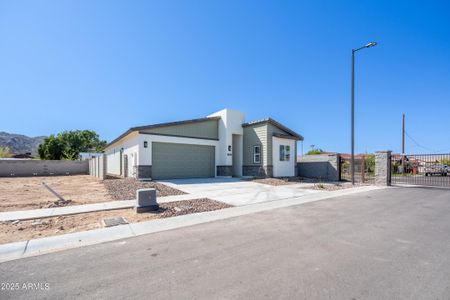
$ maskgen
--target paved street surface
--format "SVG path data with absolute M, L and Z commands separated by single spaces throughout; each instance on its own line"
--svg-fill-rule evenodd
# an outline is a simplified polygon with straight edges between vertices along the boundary
M 257 299 L 265 298 L 318 299 L 450 299 L 450 190 L 431 188 L 392 188 L 352 195 L 285 208 L 113 242 L 8 262 L 0 264 L 0 283 L 19 283 L 20 291 L 0 291 L 0 299 L 59 299 L 76 297 L 94 299 L 222 299 L 226 298 Z M 23 290 L 23 283 L 48 283 L 48 290 Z

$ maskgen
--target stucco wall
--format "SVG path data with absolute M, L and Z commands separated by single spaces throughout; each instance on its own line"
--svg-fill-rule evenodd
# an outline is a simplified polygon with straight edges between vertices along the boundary
M 273 177 L 282 177 L 286 176 L 288 177 L 295 176 L 296 165 L 295 148 L 296 141 L 291 139 L 287 139 L 275 137 L 272 137 L 273 145 L 272 144 L 273 149 L 272 153 L 273 159 L 272 158 L 273 164 Z M 290 146 L 290 155 L 289 160 L 280 161 L 280 145 Z
M 339 180 L 339 160 L 337 155 L 305 155 L 298 158 L 297 169 L 298 176 L 310 178 L 318 178 L 326 180 Z
M 0 177 L 29 176 L 37 176 L 62 175 L 89 174 L 89 160 L 79 161 L 55 160 L 0 160 Z

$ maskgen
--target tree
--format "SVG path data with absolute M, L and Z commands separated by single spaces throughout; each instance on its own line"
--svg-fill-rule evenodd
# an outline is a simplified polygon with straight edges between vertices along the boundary
M 78 158 L 80 152 L 99 152 L 103 150 L 106 145 L 106 141 L 100 139 L 98 134 L 93 131 L 87 130 L 77 130 L 73 131 L 66 131 L 62 132 L 57 135 L 52 135 L 45 139 L 43 143 L 39 145 L 38 152 L 41 159 L 54 160 L 66 159 L 67 160 L 74 160 Z
M 366 168 L 369 173 L 373 173 L 375 170 L 375 155 L 371 154 L 369 154 L 364 157 L 365 161 Z
M 311 148 L 311 150 L 310 150 L 305 154 L 308 155 L 318 155 L 323 153 L 324 151 L 322 149 L 316 148 Z
M 440 162 L 441 164 L 445 165 L 450 166 L 450 159 L 449 159 L 443 158 L 445 159 L 441 159 Z
M 0 158 L 8 158 L 12 156 L 12 153 L 11 153 L 9 148 L 7 147 L 1 147 L 0 145 Z

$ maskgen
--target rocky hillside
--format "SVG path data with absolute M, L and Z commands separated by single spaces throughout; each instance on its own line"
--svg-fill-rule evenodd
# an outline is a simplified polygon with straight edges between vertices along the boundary
M 33 137 L 29 137 L 24 135 L 16 134 L 9 133 L 0 131 L 0 146 L 4 147 L 8 147 L 13 154 L 24 154 L 28 152 L 32 152 L 32 155 L 36 155 L 39 144 L 44 140 L 45 136 Z

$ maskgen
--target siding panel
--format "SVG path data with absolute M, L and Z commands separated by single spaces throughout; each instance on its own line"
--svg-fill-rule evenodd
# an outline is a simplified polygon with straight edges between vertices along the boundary
M 205 120 L 207 121 L 185 124 L 175 125 L 157 128 L 154 128 L 142 130 L 139 132 L 145 133 L 166 134 L 168 135 L 179 136 L 196 138 L 219 139 L 218 128 L 218 120 Z

